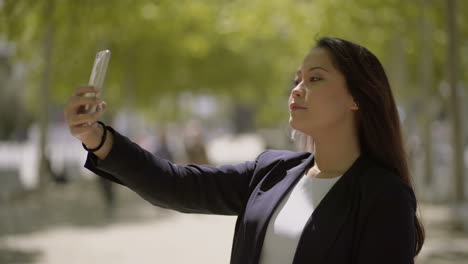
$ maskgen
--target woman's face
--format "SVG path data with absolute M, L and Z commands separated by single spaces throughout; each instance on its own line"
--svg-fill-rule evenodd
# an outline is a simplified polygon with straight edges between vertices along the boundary
M 358 109 L 351 95 L 348 91 L 344 75 L 335 68 L 329 55 L 327 50 L 323 48 L 314 48 L 304 59 L 302 64 L 296 74 L 294 81 L 294 87 L 289 98 L 290 114 L 290 118 L 289 122 L 292 128 L 310 135 L 320 130 L 326 130 L 335 128 L 344 121 L 348 121 L 353 118 L 353 111 Z

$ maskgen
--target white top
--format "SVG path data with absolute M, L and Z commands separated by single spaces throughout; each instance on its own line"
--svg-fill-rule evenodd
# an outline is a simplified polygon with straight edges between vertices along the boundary
M 341 176 L 333 178 L 312 178 L 304 175 L 298 182 L 294 188 L 287 194 L 276 209 L 272 216 L 268 225 L 260 257 L 260 264 L 285 264 L 292 263 L 293 261 L 297 246 L 303 230 L 314 210 L 319 204 L 324 197 Z

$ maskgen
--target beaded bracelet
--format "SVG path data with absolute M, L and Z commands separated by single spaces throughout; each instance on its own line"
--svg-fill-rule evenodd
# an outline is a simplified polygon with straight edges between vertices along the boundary
M 104 144 L 107 136 L 107 130 L 106 126 L 103 122 L 99 121 L 96 122 L 103 127 L 104 131 L 103 135 L 102 136 L 100 144 L 95 148 L 90 149 L 89 147 L 88 149 L 84 143 L 82 143 L 83 148 L 87 151 L 90 152 L 95 152 L 99 150 Z

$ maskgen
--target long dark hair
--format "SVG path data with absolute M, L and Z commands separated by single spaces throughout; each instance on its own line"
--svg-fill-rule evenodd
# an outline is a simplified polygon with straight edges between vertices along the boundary
M 357 126 L 361 151 L 370 157 L 382 166 L 397 174 L 409 187 L 413 188 L 406 155 L 404 148 L 399 116 L 398 112 L 388 79 L 383 67 L 375 55 L 365 48 L 352 42 L 337 38 L 323 37 L 318 40 L 316 47 L 326 49 L 331 56 L 333 64 L 345 77 L 348 89 L 358 106 L 357 117 Z M 420 252 L 425 238 L 424 228 L 415 214 L 416 240 L 415 256 Z

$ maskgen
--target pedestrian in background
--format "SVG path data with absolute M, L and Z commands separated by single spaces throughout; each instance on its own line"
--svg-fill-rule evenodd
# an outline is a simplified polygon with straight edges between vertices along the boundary
M 184 143 L 188 163 L 197 164 L 210 164 L 207 154 L 204 136 L 203 129 L 201 125 L 198 121 L 191 121 L 187 123 L 185 128 Z
M 157 131 L 156 136 L 156 140 L 155 144 L 156 144 L 153 154 L 161 158 L 165 159 L 169 161 L 174 161 L 173 153 L 172 152 L 170 148 L 168 142 L 167 133 L 167 129 L 166 127 L 162 127 Z

